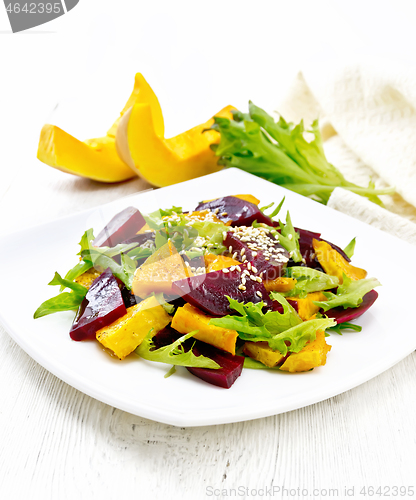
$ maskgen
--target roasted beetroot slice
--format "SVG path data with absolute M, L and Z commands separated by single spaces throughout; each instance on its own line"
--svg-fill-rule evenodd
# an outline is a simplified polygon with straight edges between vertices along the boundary
M 192 374 L 205 381 L 214 385 L 225 388 L 229 388 L 241 374 L 244 362 L 244 357 L 231 354 L 220 350 L 215 347 L 197 340 L 190 338 L 183 345 L 185 352 L 192 348 L 196 356 L 202 355 L 211 359 L 218 363 L 222 367 L 219 369 L 187 368 Z M 166 327 L 155 335 L 153 339 L 156 348 L 160 348 L 173 343 L 183 335 L 170 327 Z
M 247 264 L 240 264 L 241 273 L 237 270 L 231 271 L 225 273 L 221 270 L 177 281 L 173 283 L 173 289 L 174 293 L 182 297 L 188 302 L 198 308 L 213 316 L 222 316 L 236 313 L 229 306 L 229 302 L 226 296 L 231 298 L 240 302 L 250 302 L 257 303 L 263 300 L 267 308 L 272 308 L 273 305 L 262 282 L 254 281 L 246 274 L 245 291 L 238 288 L 242 283 L 242 272 L 247 269 Z
M 113 217 L 110 221 L 94 240 L 93 245 L 98 247 L 107 246 L 113 246 L 135 236 L 138 231 L 146 224 L 145 220 L 139 210 L 133 207 L 128 207 Z
M 329 318 L 335 319 L 338 324 L 351 321 L 361 316 L 371 307 L 378 297 L 378 291 L 372 290 L 365 295 L 364 294 L 363 301 L 358 308 L 350 308 L 344 309 L 340 307 L 329 310 L 325 313 Z
M 231 247 L 233 255 L 237 251 L 236 259 L 242 262 L 243 258 L 240 252 L 244 249 L 243 255 L 245 255 L 247 260 L 253 264 L 260 274 L 263 272 L 262 278 L 273 279 L 281 277 L 289 259 L 289 254 L 279 243 L 274 237 L 270 236 L 269 240 L 274 248 L 279 249 L 279 255 L 282 260 L 277 260 L 270 256 L 268 261 L 262 250 L 257 250 L 253 257 L 253 251 L 247 246 L 251 243 L 256 243 L 255 240 L 244 242 L 235 234 L 231 231 L 228 231 L 224 243 L 228 250 Z
M 244 225 L 249 226 L 256 220 L 260 223 L 265 223 L 272 226 L 275 222 L 269 217 L 263 214 L 257 205 L 232 196 L 227 196 L 208 202 L 203 202 L 198 205 L 195 210 L 198 211 L 207 210 L 216 211 L 216 217 L 225 223 L 230 222 L 231 220 L 231 225 L 236 226 Z
M 70 331 L 70 335 L 72 339 L 78 341 L 95 338 L 96 331 L 110 324 L 126 314 L 126 309 L 120 289 L 117 281 L 109 268 L 95 279 L 82 302 L 79 309 Z
M 211 359 L 222 367 L 219 369 L 214 369 L 187 367 L 188 371 L 199 378 L 213 385 L 225 388 L 230 388 L 236 380 L 241 374 L 245 357 L 231 354 L 199 341 L 197 341 L 193 347 L 193 351 L 196 356 L 202 355 Z

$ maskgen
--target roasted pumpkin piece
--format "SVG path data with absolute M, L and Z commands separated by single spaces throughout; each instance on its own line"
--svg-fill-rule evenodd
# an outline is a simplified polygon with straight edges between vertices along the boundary
M 127 309 L 127 314 L 108 326 L 101 329 L 96 332 L 96 338 L 102 345 L 113 352 L 119 359 L 123 359 L 129 354 L 135 350 L 152 328 L 154 335 L 170 323 L 171 318 L 159 303 L 155 297 L 149 297 L 138 304 Z
M 279 364 L 285 357 L 279 351 L 275 351 L 270 348 L 267 342 L 245 342 L 243 349 L 244 354 L 245 354 L 269 367 L 273 367 Z
M 326 364 L 327 353 L 331 350 L 331 346 L 326 343 L 324 331 L 318 330 L 316 333 L 316 339 L 308 344 L 299 352 L 290 354 L 286 360 L 280 368 L 282 370 L 292 372 L 300 372 L 307 371 L 315 367 L 322 366 Z
M 155 232 L 155 230 L 151 228 L 150 227 L 147 223 L 136 233 L 138 235 L 143 234 L 147 232 Z
M 352 266 L 344 257 L 326 242 L 313 239 L 312 243 L 314 251 L 319 262 L 322 267 L 327 274 L 338 277 L 341 285 L 343 282 L 343 274 L 344 274 L 353 280 L 358 280 L 363 279 L 367 276 L 367 272 L 363 269 Z
M 198 329 L 198 333 L 194 335 L 194 338 L 217 347 L 234 355 L 235 353 L 235 346 L 238 335 L 236 331 L 215 326 L 208 323 L 213 317 L 205 314 L 200 310 L 193 306 L 187 303 L 185 306 L 178 308 L 172 320 L 172 327 L 179 332 L 185 334 Z
M 234 197 L 241 199 L 250 203 L 252 203 L 256 205 L 259 205 L 260 202 L 261 201 L 252 195 L 248 194 L 242 194 L 240 195 L 234 195 Z
M 264 281 L 264 286 L 268 292 L 274 291 L 279 293 L 286 292 L 292 290 L 295 286 L 298 280 L 291 278 L 278 277 L 272 280 L 268 280 Z
M 239 265 L 240 262 L 230 257 L 218 255 L 208 253 L 204 255 L 205 266 L 207 273 Z
M 133 280 L 132 290 L 134 294 L 142 298 L 153 292 L 157 293 L 162 292 L 168 294 L 172 294 L 172 282 L 183 279 L 194 275 L 186 265 L 174 246 L 170 240 L 160 248 L 143 263 L 136 271 Z
M 89 289 L 91 286 L 93 282 L 102 272 L 97 269 L 93 268 L 91 268 L 73 280 L 77 283 L 80 284 Z
M 314 292 L 307 294 L 306 298 L 292 297 L 288 297 L 287 299 L 289 302 L 297 311 L 302 320 L 305 321 L 309 319 L 319 311 L 319 306 L 315 305 L 313 301 L 325 301 L 326 299 L 325 295 L 321 292 Z

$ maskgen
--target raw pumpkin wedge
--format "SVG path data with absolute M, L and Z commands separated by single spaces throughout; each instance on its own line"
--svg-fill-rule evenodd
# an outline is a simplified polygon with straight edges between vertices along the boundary
M 164 130 L 163 116 L 156 96 L 142 75 L 138 73 L 135 78 L 134 89 L 119 117 L 104 137 L 80 141 L 55 125 L 46 124 L 42 129 L 40 137 L 37 156 L 40 161 L 61 171 L 103 182 L 110 183 L 125 181 L 137 175 L 118 155 L 115 142 L 115 134 L 119 123 L 126 110 L 130 109 L 133 104 L 146 102 L 150 107 L 155 128 L 159 133 L 163 134 Z
M 138 347 L 150 330 L 152 330 L 153 336 L 170 323 L 171 318 L 165 311 L 154 296 L 146 299 L 138 304 L 127 309 L 127 313 L 116 321 L 96 332 L 96 338 L 102 345 L 113 352 L 119 359 L 123 359 Z
M 119 157 L 116 150 L 114 138 L 106 137 L 92 139 L 84 142 L 80 141 L 57 126 L 47 124 L 42 127 L 38 149 L 37 158 L 44 163 L 61 171 L 98 181 L 109 183 L 120 182 L 132 178 L 135 174 Z
M 222 168 L 217 165 L 218 159 L 210 148 L 212 144 L 219 142 L 220 136 L 216 131 L 208 130 L 214 122 L 212 118 L 206 122 L 170 139 L 166 139 L 157 131 L 150 104 L 134 104 L 123 116 L 117 128 L 116 137 L 117 150 L 121 158 L 141 177 L 145 179 L 154 186 L 161 187 L 177 183 L 218 171 Z M 232 107 L 228 106 L 215 115 L 232 119 Z
M 144 262 L 136 271 L 133 280 L 132 290 L 134 294 L 142 298 L 153 292 L 160 293 L 172 294 L 172 282 L 180 280 L 193 276 L 192 272 L 185 264 L 183 260 L 170 240 L 166 244 L 161 247 Z
M 353 266 L 338 252 L 334 249 L 327 242 L 314 239 L 312 241 L 314 251 L 319 262 L 326 273 L 330 275 L 338 277 L 339 281 L 339 285 L 343 283 L 343 274 L 344 274 L 353 280 L 358 280 L 363 279 L 367 276 L 367 272 L 363 269 Z
M 178 308 L 172 320 L 172 328 L 183 334 L 189 333 L 195 330 L 199 330 L 193 337 L 204 342 L 235 355 L 235 346 L 238 335 L 237 331 L 208 324 L 213 317 L 205 314 L 202 311 L 188 303 Z

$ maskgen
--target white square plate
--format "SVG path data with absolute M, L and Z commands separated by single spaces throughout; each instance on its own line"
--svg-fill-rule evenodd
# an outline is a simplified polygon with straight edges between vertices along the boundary
M 218 173 L 165 188 L 135 195 L 34 228 L 0 238 L 0 260 L 2 264 L 2 278 L 0 292 L 0 318 L 15 341 L 36 361 L 65 382 L 100 401 L 137 415 L 177 426 L 196 426 L 237 422 L 277 414 L 309 405 L 337 395 L 374 377 L 397 363 L 416 348 L 416 336 L 413 326 L 415 274 L 408 273 L 416 259 L 416 248 L 398 239 L 338 212 L 259 178 L 235 169 L 229 169 Z M 135 206 L 145 213 L 174 205 L 192 210 L 200 200 L 241 193 L 252 193 L 265 204 L 286 198 L 282 213 L 289 209 L 295 226 L 322 233 L 322 237 L 344 248 L 355 235 L 357 242 L 353 263 L 368 270 L 369 277 L 377 277 L 383 286 L 378 288 L 379 298 L 371 309 L 357 321 L 363 328 L 362 332 L 348 332 L 341 336 L 333 334 L 326 341 L 333 346 L 325 366 L 306 373 L 292 374 L 276 371 L 245 369 L 230 390 L 222 389 L 203 382 L 181 367 L 168 379 L 163 378 L 170 366 L 148 362 L 133 355 L 123 361 L 115 360 L 102 351 L 97 342 L 73 342 L 68 333 L 74 315 L 70 312 L 60 313 L 33 320 L 33 314 L 39 304 L 59 291 L 47 285 L 56 271 L 64 273 L 76 263 L 79 239 L 87 228 L 93 227 L 96 235 L 112 216 L 127 206 Z M 406 265 L 406 273 L 400 268 Z

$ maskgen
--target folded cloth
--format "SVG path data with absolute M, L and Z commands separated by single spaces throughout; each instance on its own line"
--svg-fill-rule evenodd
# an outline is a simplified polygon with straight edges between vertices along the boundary
M 327 159 L 336 166 L 349 181 L 366 186 L 371 178 L 377 187 L 396 186 L 396 194 L 392 196 L 381 196 L 386 208 L 381 208 L 362 197 L 340 188 L 335 189 L 328 203 L 332 207 L 395 235 L 416 245 L 416 69 L 397 63 L 384 64 L 366 61 L 340 65 L 331 62 L 315 63 L 300 73 L 283 101 L 278 104 L 276 111 L 289 121 L 304 120 L 307 125 L 319 116 Z

